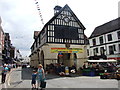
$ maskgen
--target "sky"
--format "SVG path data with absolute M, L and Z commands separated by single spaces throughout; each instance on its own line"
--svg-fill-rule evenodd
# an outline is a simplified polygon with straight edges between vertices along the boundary
M 23 57 L 24 56 L 29 56 L 30 54 L 30 48 L 34 40 L 33 41 L 33 37 L 34 31 L 39 31 L 42 29 L 43 25 L 41 21 L 41 17 L 39 15 L 39 11 L 38 13 L 37 7 L 35 3 L 37 1 L 40 8 L 40 10 L 42 14 L 43 22 L 46 23 L 54 16 L 54 12 L 53 8 L 57 5 L 64 7 L 67 3 L 68 5 L 76 15 L 81 22 L 85 27 L 86 28 L 85 33 L 88 38 L 96 27 L 114 19 L 116 19 L 118 16 L 118 8 L 120 4 L 118 6 L 119 0 L 0 0 L 0 14 L 2 21 L 2 27 L 4 31 L 5 32 L 10 34 L 12 44 L 18 49 L 19 49 Z

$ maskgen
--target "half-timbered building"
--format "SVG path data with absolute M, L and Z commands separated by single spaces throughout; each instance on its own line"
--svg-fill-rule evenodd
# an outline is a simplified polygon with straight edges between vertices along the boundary
M 73 12 L 68 5 L 65 5 L 63 8 L 59 6 L 55 6 L 54 11 L 54 16 L 44 25 L 43 29 L 39 32 L 40 31 L 34 33 L 34 42 L 31 47 L 31 56 L 30 54 L 31 62 L 31 66 L 36 67 L 40 62 L 45 68 L 46 64 L 55 63 L 62 63 L 67 66 L 71 66 L 74 65 L 78 67 L 80 67 L 86 59 L 86 50 L 85 37 L 84 32 L 85 28 L 78 18 L 77 17 Z

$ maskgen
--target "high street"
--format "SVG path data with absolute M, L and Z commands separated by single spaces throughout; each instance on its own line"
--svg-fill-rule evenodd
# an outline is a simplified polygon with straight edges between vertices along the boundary
M 98 77 L 88 77 L 84 76 L 74 77 L 61 77 L 54 75 L 47 75 L 46 78 L 47 78 L 46 83 L 47 81 L 47 87 L 45 88 L 118 88 L 118 81 L 113 79 L 105 79 L 103 80 Z M 6 86 L 8 87 L 6 88 L 31 88 L 31 73 L 32 69 L 28 68 L 24 69 L 18 68 L 17 69 L 12 71 L 12 73 L 11 73 L 9 78 L 7 82 L 8 82 Z

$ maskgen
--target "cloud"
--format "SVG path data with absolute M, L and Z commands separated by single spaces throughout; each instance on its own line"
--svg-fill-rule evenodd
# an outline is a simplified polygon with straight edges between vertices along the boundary
M 0 15 L 2 19 L 3 23 L 2 21 L 3 30 L 8 33 L 10 33 L 12 44 L 18 49 L 20 49 L 21 53 L 25 56 L 29 54 L 31 45 L 32 45 L 33 41 L 33 33 L 35 30 L 40 31 L 43 26 L 41 22 L 41 19 L 38 13 L 34 0 L 0 0 Z M 89 0 L 57 0 L 38 0 L 39 2 L 40 8 L 44 22 L 45 23 L 53 17 L 54 13 L 53 8 L 56 6 L 54 5 L 59 5 L 63 7 L 67 3 L 86 28 L 85 32 L 87 35 L 88 36 L 91 34 L 95 27 L 99 25 L 109 21 L 115 18 L 117 18 L 117 8 L 118 0 L 102 0 L 98 1 L 94 0 L 87 1 Z
M 33 42 L 33 33 L 35 29 L 40 30 L 40 27 L 38 23 L 41 23 L 38 21 L 39 17 L 39 16 L 34 3 L 32 2 L 34 1 L 26 0 L 0 0 L 0 13 L 1 13 L 0 15 L 2 19 L 2 25 L 3 29 L 5 32 L 10 33 L 11 40 L 13 45 L 18 49 L 20 49 L 21 53 L 25 56 L 30 52 L 30 48 Z

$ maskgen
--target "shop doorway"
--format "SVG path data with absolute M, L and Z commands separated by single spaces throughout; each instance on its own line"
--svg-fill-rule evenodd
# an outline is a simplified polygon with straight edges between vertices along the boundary
M 58 58 L 57 62 L 59 63 L 63 63 L 66 67 L 67 66 L 71 67 L 72 65 L 77 66 L 77 57 L 76 53 L 60 53 L 62 54 L 58 53 Z

